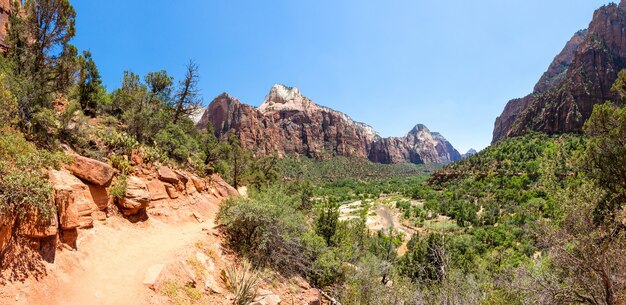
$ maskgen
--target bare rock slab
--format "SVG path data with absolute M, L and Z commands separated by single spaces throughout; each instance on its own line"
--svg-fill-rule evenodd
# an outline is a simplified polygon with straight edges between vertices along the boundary
M 148 268 L 144 277 L 143 284 L 149 288 L 151 289 L 155 289 L 156 285 L 165 266 L 164 264 L 158 264 L 152 266 Z

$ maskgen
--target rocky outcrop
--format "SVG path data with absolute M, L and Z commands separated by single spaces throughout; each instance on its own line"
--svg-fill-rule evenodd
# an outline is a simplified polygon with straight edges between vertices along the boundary
M 461 155 L 440 133 L 432 132 L 425 126 L 419 123 L 403 138 L 384 138 L 374 142 L 370 151 L 369 159 L 374 162 L 389 164 L 405 163 L 407 162 L 419 164 L 422 163 L 430 163 L 445 164 L 456 161 L 461 159 Z
M 594 105 L 610 100 L 617 101 L 617 96 L 610 90 L 620 70 L 626 68 L 626 0 L 622 0 L 620 4 L 609 4 L 595 11 L 588 30 L 577 32 L 553 62 L 537 84 L 533 93 L 523 98 L 510 101 L 495 122 L 493 137 L 494 143 L 506 137 L 524 134 L 530 130 L 550 133 L 579 132 L 591 114 Z
M 346 115 L 328 108 L 317 105 L 301 94 L 297 88 L 290 88 L 280 85 L 275 85 L 272 89 L 261 106 L 257 109 L 242 103 L 225 93 L 217 97 L 209 106 L 198 124 L 199 129 L 206 129 L 210 123 L 218 137 L 224 140 L 231 134 L 238 134 L 242 148 L 254 150 L 255 154 L 284 156 L 289 153 L 296 153 L 315 158 L 322 158 L 335 155 L 367 157 L 368 145 L 378 138 L 372 128 L 364 124 L 353 121 Z
M 374 162 L 387 163 L 401 163 L 405 162 L 418 163 L 448 163 L 459 159 L 460 155 L 444 138 L 437 134 L 431 134 L 428 130 L 427 142 L 417 143 L 410 133 L 404 138 L 381 138 L 372 127 L 353 120 L 345 114 L 316 104 L 300 93 L 299 89 L 279 85 L 275 85 L 258 108 L 243 104 L 238 100 L 225 93 L 215 98 L 205 111 L 197 125 L 199 129 L 207 129 L 210 125 L 219 139 L 225 140 L 232 135 L 238 136 L 240 145 L 258 155 L 277 155 L 282 157 L 292 153 L 319 159 L 337 155 L 344 156 L 368 158 Z
M 72 162 L 69 167 L 69 170 L 78 177 L 88 182 L 101 186 L 105 186 L 110 183 L 116 171 L 109 165 L 105 163 L 78 155 L 72 155 Z
M 239 192 L 233 187 L 222 179 L 219 175 L 212 175 L 209 179 L 210 183 L 208 188 L 212 194 L 213 194 L 217 197 L 224 197 L 222 198 L 233 196 L 238 196 Z
M 127 216 L 136 214 L 147 207 L 151 200 L 150 192 L 148 191 L 148 187 L 144 181 L 140 177 L 130 176 L 127 180 L 127 185 L 126 192 L 124 198 L 119 199 L 118 202 L 121 208 L 123 214 Z
M 69 230 L 79 228 L 88 228 L 93 226 L 93 219 L 91 215 L 94 211 L 98 211 L 99 209 L 92 196 L 89 187 L 79 179 L 67 171 L 50 170 L 49 174 L 49 178 L 54 190 L 54 199 L 59 215 L 59 221 L 63 230 Z

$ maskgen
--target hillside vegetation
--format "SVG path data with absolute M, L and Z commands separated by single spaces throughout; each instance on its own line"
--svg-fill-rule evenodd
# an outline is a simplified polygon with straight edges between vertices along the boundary
M 307 182 L 317 190 L 317 197 L 309 203 L 300 197 L 290 197 L 291 189 L 284 187 L 261 188 L 246 199 L 233 199 L 223 206 L 220 216 L 231 246 L 260 266 L 269 266 L 288 273 L 301 273 L 346 304 L 620 304 L 626 271 L 620 257 L 624 252 L 622 193 L 624 164 L 623 121 L 626 110 L 607 104 L 597 106 L 585 129 L 587 134 L 551 136 L 535 133 L 503 141 L 469 158 L 447 166 L 434 173 L 428 180 L 417 177 L 376 180 L 342 180 L 330 182 L 312 179 Z M 395 205 L 405 222 L 417 229 L 402 256 L 397 254 L 405 235 L 397 230 L 371 231 L 366 224 L 370 212 L 366 207 L 355 219 L 339 220 L 339 207 L 354 200 L 369 200 L 387 192 L 401 194 Z

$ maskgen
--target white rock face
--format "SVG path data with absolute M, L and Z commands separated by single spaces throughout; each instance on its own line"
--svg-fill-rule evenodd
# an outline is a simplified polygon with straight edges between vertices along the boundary
M 299 111 L 309 113 L 319 111 L 337 114 L 345 122 L 358 128 L 363 130 L 367 137 L 371 140 L 376 140 L 380 137 L 373 127 L 363 123 L 352 120 L 348 115 L 330 108 L 318 105 L 305 96 L 301 94 L 300 90 L 296 87 L 288 87 L 282 84 L 276 84 L 271 88 L 270 92 L 265 98 L 262 104 L 257 109 L 262 113 L 266 115 L 271 113 L 283 111 Z

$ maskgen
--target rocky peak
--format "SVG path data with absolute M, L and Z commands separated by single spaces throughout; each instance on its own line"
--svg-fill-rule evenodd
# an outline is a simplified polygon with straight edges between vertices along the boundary
M 534 88 L 534 94 L 542 93 L 559 84 L 563 79 L 568 69 L 574 58 L 576 52 L 586 36 L 588 31 L 585 29 L 577 32 L 574 35 L 566 44 L 562 51 L 554 58 L 547 71 L 542 76 Z
M 521 99 L 516 99 L 509 102 L 500 116 L 496 119 L 493 136 L 493 143 L 509 136 L 517 136 L 532 130 L 549 133 L 580 132 L 581 128 L 592 112 L 594 105 L 618 98 L 610 91 L 619 71 L 626 68 L 626 1 L 621 1 L 619 5 L 614 4 L 606 5 L 596 10 L 587 30 L 578 32 L 566 45 L 562 52 L 557 56 L 535 88 L 535 92 Z
M 282 84 L 277 84 L 273 86 L 261 105 L 257 109 L 263 113 L 283 111 L 308 111 L 320 108 L 304 95 L 302 95 L 299 89 L 295 87 L 289 87 Z
M 207 129 L 211 124 L 213 128 L 220 128 L 219 124 L 216 125 L 216 122 L 223 122 L 228 113 L 232 111 L 233 107 L 241 106 L 241 103 L 235 98 L 231 97 L 228 93 L 224 92 L 216 97 L 203 112 L 200 116 L 196 124 L 201 130 Z
M 472 148 L 470 149 L 464 154 L 462 154 L 462 159 L 468 158 L 478 153 L 475 149 Z
M 428 128 L 424 125 L 422 124 L 418 124 L 414 126 L 408 134 L 417 135 L 423 132 L 430 132 Z

